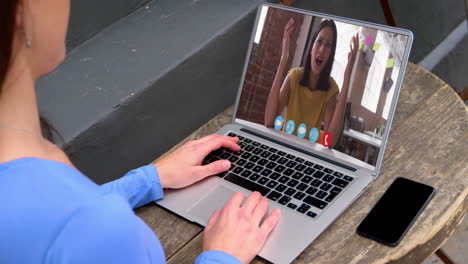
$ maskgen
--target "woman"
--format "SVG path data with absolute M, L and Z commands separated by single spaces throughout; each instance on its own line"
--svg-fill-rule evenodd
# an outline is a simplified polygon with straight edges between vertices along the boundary
M 37 79 L 57 67 L 65 57 L 65 40 L 70 4 L 68 0 L 1 0 L 0 5 L 0 30 L 2 37 L 0 44 L 0 192 L 3 202 L 0 218 L 0 263 L 165 263 L 163 250 L 157 238 L 144 222 L 133 213 L 132 209 L 163 197 L 163 188 L 182 188 L 211 175 L 227 170 L 230 166 L 229 161 L 223 160 L 200 167 L 202 159 L 210 152 L 223 146 L 238 152 L 237 138 L 213 135 L 189 142 L 157 163 L 134 170 L 118 180 L 99 187 L 77 170 L 63 151 L 43 138 L 41 133 L 34 84 Z M 275 210 L 261 222 L 268 210 L 268 201 L 257 193 L 252 193 L 245 202 L 242 194 L 236 193 L 223 209 L 214 213 L 204 231 L 203 252 L 197 259 L 197 263 L 249 263 L 258 253 L 280 216 L 279 210 Z
M 282 54 L 273 84 L 269 94 L 265 111 L 265 126 L 272 127 L 275 119 L 287 107 L 285 120 L 293 120 L 298 125 L 304 123 L 309 130 L 315 128 L 330 132 L 332 136 L 331 149 L 336 144 L 342 129 L 345 107 L 351 75 L 358 48 L 358 35 L 353 36 L 350 46 L 350 51 L 348 55 L 348 62 L 345 71 L 343 85 L 340 93 L 336 83 L 330 75 L 332 68 L 335 54 L 337 39 L 337 29 L 333 20 L 325 20 L 320 23 L 317 30 L 312 37 L 310 52 L 303 68 L 294 68 L 289 71 L 284 81 L 281 80 L 284 75 L 287 62 L 289 58 L 289 49 L 291 34 L 294 29 L 294 20 L 291 18 L 285 27 L 283 38 Z

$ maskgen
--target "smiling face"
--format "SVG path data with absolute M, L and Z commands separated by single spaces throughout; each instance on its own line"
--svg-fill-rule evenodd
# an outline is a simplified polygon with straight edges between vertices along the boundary
M 333 31 L 330 26 L 325 26 L 319 33 L 312 47 L 311 54 L 310 58 L 312 67 L 311 68 L 314 75 L 318 75 L 321 73 L 328 61 L 331 53 L 334 39 L 333 35 Z

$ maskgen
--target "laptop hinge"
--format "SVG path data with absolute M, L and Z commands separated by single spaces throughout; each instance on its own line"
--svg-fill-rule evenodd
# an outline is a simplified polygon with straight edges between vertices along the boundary
M 327 158 L 303 149 L 294 146 L 266 136 L 245 128 L 241 128 L 240 130 L 244 132 L 248 133 L 261 138 L 275 143 L 294 150 L 301 153 L 305 154 L 324 161 L 340 167 L 346 169 L 350 171 L 354 172 L 358 169 L 352 167 L 333 160 Z

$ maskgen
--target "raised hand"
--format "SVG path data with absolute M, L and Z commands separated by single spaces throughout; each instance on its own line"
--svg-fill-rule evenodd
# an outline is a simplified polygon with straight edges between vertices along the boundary
M 282 60 L 286 61 L 289 58 L 290 48 L 291 35 L 294 29 L 294 24 L 295 22 L 293 18 L 291 18 L 286 25 L 284 29 L 283 35 L 282 50 Z
M 174 189 L 186 187 L 208 176 L 216 174 L 228 170 L 232 164 L 227 160 L 219 160 L 207 165 L 201 166 L 203 159 L 211 152 L 222 147 L 228 148 L 234 151 L 240 151 L 240 146 L 236 143 L 240 140 L 236 137 L 230 137 L 213 134 L 197 140 L 190 141 L 186 143 L 181 147 L 172 153 L 163 158 L 155 164 L 158 170 L 161 183 L 164 188 L 172 188 Z
M 356 35 L 352 37 L 352 39 L 350 45 L 350 51 L 348 54 L 348 65 L 353 66 L 357 55 L 357 52 L 359 48 L 359 36 L 357 32 Z
M 250 263 L 262 248 L 268 236 L 276 225 L 281 215 L 280 211 L 277 207 L 262 223 L 261 221 L 268 211 L 268 200 L 257 192 L 252 192 L 242 206 L 244 195 L 241 193 L 235 193 L 232 197 L 226 204 L 222 210 L 214 212 L 209 221 L 205 229 L 203 237 L 203 251 L 216 250 L 228 253 L 236 257 L 243 263 Z

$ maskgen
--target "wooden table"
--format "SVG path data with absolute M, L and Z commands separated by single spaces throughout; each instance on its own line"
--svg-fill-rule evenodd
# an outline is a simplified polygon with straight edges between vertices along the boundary
M 468 116 L 467 109 L 453 89 L 429 72 L 413 64 L 409 64 L 400 96 L 395 119 L 392 128 L 380 176 L 360 198 L 348 209 L 316 240 L 296 259 L 295 263 L 419 263 L 423 261 L 444 243 L 462 220 L 467 211 L 468 177 Z M 438 192 L 431 201 L 402 241 L 399 246 L 392 248 L 362 237 L 356 234 L 356 228 L 372 207 L 394 179 L 401 176 L 434 186 Z M 162 243 L 169 263 L 192 263 L 201 250 L 202 240 L 202 227 L 187 221 L 152 203 L 136 210 L 137 214 L 152 228 Z M 217 116 L 180 143 L 212 133 L 225 124 L 231 121 L 232 107 Z M 253 263 L 267 262 L 257 257 Z

